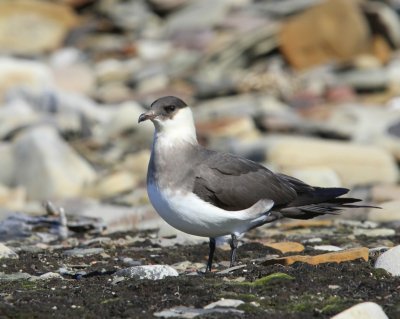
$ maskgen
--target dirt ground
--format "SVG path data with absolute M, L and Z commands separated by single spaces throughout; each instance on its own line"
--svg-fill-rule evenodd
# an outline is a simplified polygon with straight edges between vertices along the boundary
M 123 263 L 124 258 L 129 257 L 139 264 L 172 264 L 184 261 L 205 262 L 208 251 L 208 244 L 185 246 L 176 245 L 164 248 L 147 240 L 126 244 L 126 239 L 139 235 L 135 233 L 116 233 L 111 236 L 112 241 L 105 243 L 98 242 L 90 246 L 104 248 L 104 253 L 85 257 L 67 257 L 63 254 L 64 248 L 49 248 L 35 252 L 19 252 L 19 259 L 4 259 L 0 261 L 0 270 L 7 274 L 22 272 L 37 276 L 49 272 L 57 272 L 63 267 L 76 270 L 74 274 L 63 274 L 64 279 L 40 280 L 33 281 L 28 279 L 0 282 L 0 318 L 153 318 L 153 313 L 176 306 L 181 306 L 201 308 L 210 303 L 223 298 L 241 299 L 245 302 L 237 308 L 243 310 L 244 314 L 213 314 L 202 316 L 202 318 L 302 318 L 329 318 L 352 305 L 365 301 L 372 301 L 380 304 L 390 318 L 400 318 L 400 278 L 392 277 L 382 270 L 373 268 L 374 256 L 367 262 L 359 260 L 337 264 L 331 263 L 313 266 L 302 263 L 296 263 L 290 266 L 275 265 L 265 266 L 256 260 L 277 252 L 259 243 L 248 240 L 238 248 L 239 264 L 247 265 L 229 274 L 216 274 L 225 268 L 222 261 L 228 261 L 229 251 L 217 249 L 215 259 L 217 266 L 215 272 L 204 274 L 194 271 L 157 281 L 130 279 L 114 284 L 112 275 L 116 270 L 126 267 Z M 359 244 L 371 245 L 371 239 L 364 236 L 357 238 Z M 399 245 L 400 237 L 396 236 L 389 239 Z M 316 254 L 313 250 L 307 249 L 303 254 Z M 340 241 L 337 236 L 332 238 L 331 243 Z M 149 234 L 143 232 L 140 236 L 146 238 Z M 255 237 L 255 234 L 249 234 L 247 238 Z

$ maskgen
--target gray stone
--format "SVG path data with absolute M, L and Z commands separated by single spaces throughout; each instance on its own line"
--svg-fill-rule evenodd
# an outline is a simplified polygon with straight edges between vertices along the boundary
M 39 127 L 27 130 L 19 137 L 15 143 L 15 166 L 19 168 L 15 172 L 15 184 L 26 187 L 29 198 L 38 200 L 59 197 L 70 197 L 79 195 L 83 187 L 95 179 L 96 174 L 89 164 L 84 160 L 64 141 L 60 137 L 54 129 L 50 127 Z
M 59 279 L 63 279 L 63 277 L 58 273 L 51 272 L 47 272 L 47 273 L 41 275 L 37 277 L 37 280 L 46 280 Z
M 33 277 L 32 276 L 32 275 L 23 272 L 19 273 L 6 274 L 2 272 L 0 272 L 0 282 L 3 281 L 11 281 L 24 280 L 28 280 Z
M 236 299 L 221 299 L 221 300 L 211 303 L 205 306 L 204 309 L 225 308 L 236 308 L 242 304 L 244 304 L 244 301 Z
M 75 248 L 73 249 L 64 251 L 63 254 L 64 256 L 75 257 L 82 257 L 94 255 L 103 253 L 105 249 L 101 248 Z
M 378 258 L 375 264 L 375 268 L 382 268 L 394 276 L 400 276 L 400 246 L 397 246 L 385 252 L 381 255 Z
M 343 84 L 352 86 L 356 89 L 366 90 L 370 90 L 383 89 L 387 87 L 389 81 L 389 77 L 387 71 L 383 68 L 378 68 L 374 69 L 357 69 L 342 73 L 338 75 L 338 81 Z
M 388 237 L 396 235 L 396 233 L 394 229 L 385 228 L 369 229 L 364 229 L 356 228 L 352 231 L 355 236 L 359 236 L 364 235 L 368 237 Z
M 175 276 L 179 275 L 177 271 L 173 268 L 167 265 L 145 265 L 143 266 L 136 266 L 119 270 L 115 274 L 116 276 L 121 277 L 125 277 L 139 279 L 143 279 L 158 280 L 163 279 L 166 277 Z
M 313 249 L 318 250 L 334 252 L 335 251 L 340 251 L 344 249 L 342 248 L 337 246 L 331 245 L 316 245 L 318 246 L 314 246 Z
M 363 302 L 352 307 L 331 318 L 334 319 L 385 319 L 389 319 L 387 315 L 384 312 L 381 306 L 373 302 Z
M 11 249 L 2 243 L 0 243 L 0 259 L 10 258 L 13 259 L 18 259 L 19 257 L 17 253 L 16 253 Z
M 195 308 L 180 306 L 181 307 L 176 307 L 169 309 L 164 310 L 160 312 L 157 312 L 153 314 L 155 317 L 170 318 L 194 318 L 200 316 L 216 313 L 231 313 L 240 315 L 244 313 L 244 311 L 239 310 L 232 308 L 221 308 L 207 309 Z

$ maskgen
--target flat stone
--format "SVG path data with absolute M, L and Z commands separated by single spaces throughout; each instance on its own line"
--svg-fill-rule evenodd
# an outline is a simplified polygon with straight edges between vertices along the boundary
M 63 140 L 53 128 L 49 127 L 36 127 L 36 128 L 25 130 L 17 139 L 14 146 L 15 166 L 18 168 L 15 172 L 15 184 L 26 187 L 29 198 L 41 200 L 56 197 L 69 197 L 79 195 L 84 185 L 94 180 L 96 174 L 92 167 L 74 150 Z
M 330 251 L 330 252 L 341 251 L 344 249 L 342 248 L 337 246 L 331 245 L 316 245 L 318 246 L 313 246 L 314 251 L 315 250 Z
M 299 220 L 282 223 L 283 224 L 279 227 L 287 230 L 299 228 L 313 228 L 328 227 L 332 227 L 334 223 L 332 220 L 319 220 L 315 219 L 317 220 Z
M 61 279 L 65 279 L 58 273 L 50 272 L 46 272 L 48 273 L 43 274 L 36 278 L 39 280 L 44 280 Z
M 6 274 L 2 272 L 0 272 L 0 282 L 3 281 L 9 281 L 26 280 L 32 278 L 32 275 L 23 272 L 19 273 Z
M 364 235 L 368 237 L 387 237 L 394 236 L 396 235 L 396 231 L 393 229 L 386 228 L 368 229 L 361 229 L 357 228 L 353 230 L 353 234 L 356 236 L 359 236 Z
M 295 242 L 281 242 L 271 243 L 265 242 L 267 243 L 263 243 L 264 246 L 272 248 L 279 251 L 284 254 L 290 252 L 300 252 L 304 251 L 305 247 L 301 243 Z
M 136 266 L 119 270 L 115 274 L 115 276 L 131 278 L 140 279 L 160 280 L 171 276 L 179 276 L 178 272 L 173 268 L 167 265 L 145 265 L 143 266 Z
M 170 318 L 194 318 L 200 316 L 216 313 L 231 313 L 240 315 L 244 313 L 244 311 L 231 308 L 219 308 L 207 309 L 195 308 L 180 306 L 181 307 L 176 307 L 169 309 L 164 310 L 160 312 L 157 312 L 153 314 L 155 317 Z
M 369 255 L 369 250 L 365 246 L 360 248 L 356 248 L 345 250 L 339 252 L 335 252 L 323 254 L 315 256 L 310 256 L 296 255 L 267 260 L 263 264 L 267 265 L 271 264 L 275 264 L 290 265 L 296 262 L 301 262 L 313 265 L 316 265 L 326 263 L 330 263 L 334 262 L 337 263 L 359 259 L 364 259 L 362 260 L 368 261 Z
M 218 308 L 222 307 L 223 308 L 236 308 L 242 304 L 244 304 L 244 301 L 236 299 L 221 299 L 221 300 L 211 303 L 205 306 L 204 309 L 213 309 L 218 307 Z
M 333 319 L 385 319 L 389 319 L 383 310 L 381 306 L 373 302 L 365 302 L 356 305 L 350 308 L 345 310 L 337 315 L 331 318 Z
M 82 257 L 100 254 L 105 252 L 103 248 L 75 248 L 73 249 L 64 251 L 63 254 L 63 255 L 71 257 Z
M 396 182 L 399 174 L 398 169 L 393 156 L 387 151 L 379 147 L 368 145 L 369 146 L 353 143 L 321 140 L 301 137 L 276 137 L 276 139 L 271 137 L 269 149 L 267 153 L 269 162 L 285 174 L 292 175 L 293 171 L 301 168 L 318 167 L 322 166 L 329 167 L 336 172 L 344 186 L 367 185 L 379 183 L 388 183 L 392 184 Z
M 77 23 L 77 17 L 70 7 L 59 3 L 20 0 L 18 1 L 3 1 L 0 6 L 0 48 L 2 52 L 6 52 L 24 55 L 33 55 L 47 52 L 55 49 L 61 45 L 70 29 Z
M 394 276 L 400 276 L 400 246 L 396 246 L 396 247 L 390 249 L 379 256 L 375 264 L 375 268 L 380 268 L 384 269 L 388 272 Z
M 400 199 L 395 199 L 397 200 L 386 201 L 388 202 L 380 203 L 379 206 L 383 209 L 375 210 L 371 210 L 368 214 L 368 220 L 370 220 L 376 222 L 381 222 L 385 223 L 390 222 L 395 222 L 400 220 Z
M 4 259 L 8 258 L 13 259 L 18 259 L 19 257 L 17 253 L 16 253 L 11 249 L 2 243 L 0 243 L 0 259 Z

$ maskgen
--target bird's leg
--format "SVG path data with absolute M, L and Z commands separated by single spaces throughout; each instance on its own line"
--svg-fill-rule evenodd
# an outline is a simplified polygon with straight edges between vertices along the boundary
M 213 258 L 215 249 L 216 247 L 216 242 L 215 238 L 209 238 L 209 255 L 206 269 L 206 273 L 207 271 L 211 271 Z
M 236 258 L 236 254 L 238 242 L 237 238 L 235 234 L 231 234 L 230 246 L 231 248 L 230 263 L 230 267 L 233 267 L 235 263 Z

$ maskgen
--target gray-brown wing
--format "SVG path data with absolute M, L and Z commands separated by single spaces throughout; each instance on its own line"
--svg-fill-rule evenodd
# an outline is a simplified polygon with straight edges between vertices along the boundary
M 229 154 L 207 151 L 207 154 L 195 169 L 195 176 L 193 192 L 201 198 L 221 208 L 232 211 L 245 209 L 251 206 L 261 199 L 272 199 L 277 206 L 284 205 L 292 201 L 297 197 L 297 193 L 292 184 L 287 180 L 279 175 L 273 173 L 261 165 L 246 159 Z

